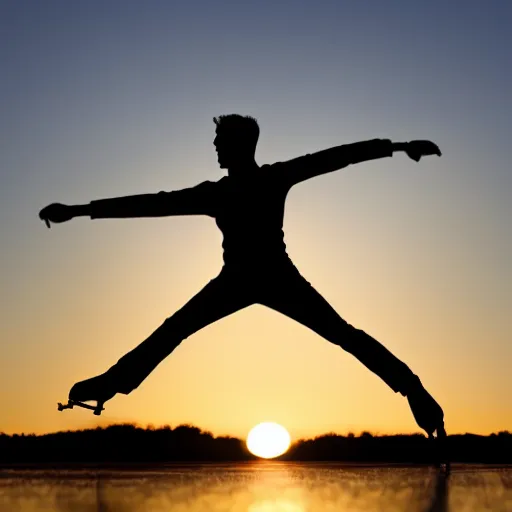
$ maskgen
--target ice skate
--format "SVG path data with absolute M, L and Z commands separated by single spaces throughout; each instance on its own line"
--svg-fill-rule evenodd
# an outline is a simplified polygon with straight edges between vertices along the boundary
M 439 467 L 444 463 L 448 469 L 446 446 L 447 435 L 444 426 L 444 413 L 442 409 L 432 396 L 426 390 L 417 376 L 414 376 L 414 380 L 407 393 L 407 398 L 414 417 L 418 425 L 425 430 L 429 438 L 435 447 L 435 465 Z
M 58 410 L 71 409 L 75 406 L 93 410 L 95 415 L 99 416 L 104 409 L 103 404 L 112 398 L 117 392 L 115 389 L 112 375 L 107 372 L 98 376 L 76 383 L 70 390 L 67 404 L 58 403 Z M 83 402 L 96 401 L 96 406 L 84 403 Z

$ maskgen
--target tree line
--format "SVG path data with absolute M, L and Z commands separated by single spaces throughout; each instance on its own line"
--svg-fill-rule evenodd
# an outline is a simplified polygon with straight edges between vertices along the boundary
M 250 461 L 258 459 L 248 451 L 244 440 L 227 436 L 214 437 L 211 433 L 190 425 L 170 426 L 142 428 L 133 424 L 118 424 L 109 426 L 83 430 L 65 431 L 41 435 L 29 434 L 0 435 L 0 465 L 40 464 L 53 465 L 66 464 L 103 463 L 124 464 L 137 463 Z M 294 442 L 286 453 L 276 459 L 290 461 L 332 461 L 382 463 L 411 463 L 418 464 L 431 462 L 435 444 L 422 434 L 399 435 L 373 435 L 367 431 L 357 436 L 352 434 L 344 436 L 332 433 Z M 446 447 L 451 462 L 512 464 L 512 434 L 506 430 L 486 436 L 466 434 L 448 436 Z

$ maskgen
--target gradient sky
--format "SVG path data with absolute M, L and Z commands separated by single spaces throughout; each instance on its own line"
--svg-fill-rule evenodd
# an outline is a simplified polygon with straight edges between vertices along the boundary
M 256 161 L 266 164 L 340 144 L 379 137 L 400 141 L 427 138 L 439 144 L 444 157 L 429 157 L 417 164 L 403 155 L 361 164 L 297 185 L 289 195 L 285 219 L 287 250 L 302 273 L 348 322 L 371 333 L 413 369 L 444 408 L 449 433 L 512 430 L 511 327 L 512 295 L 512 180 L 509 163 L 512 131 L 512 3 L 500 1 L 257 1 L 12 1 L 0 4 L 0 244 L 0 431 L 40 433 L 124 421 L 155 425 L 191 422 L 214 433 L 243 436 L 260 421 L 276 421 L 288 428 L 293 437 L 366 430 L 379 433 L 419 431 L 405 401 L 348 354 L 293 321 L 258 305 L 211 325 L 182 343 L 133 394 L 112 399 L 101 419 L 82 409 L 58 413 L 55 402 L 65 400 L 72 383 L 105 371 L 218 274 L 221 266 L 221 235 L 211 218 L 201 217 L 92 221 L 83 217 L 48 230 L 37 218 L 40 209 L 53 201 L 77 204 L 100 198 L 179 189 L 222 177 L 213 147 L 213 116 L 235 112 L 256 116 L 262 129 Z

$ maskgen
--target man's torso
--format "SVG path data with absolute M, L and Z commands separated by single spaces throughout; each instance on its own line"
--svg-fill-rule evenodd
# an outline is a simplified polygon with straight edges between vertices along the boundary
M 257 170 L 240 177 L 225 177 L 215 183 L 215 192 L 212 204 L 212 215 L 223 235 L 224 262 L 228 264 L 247 263 L 260 265 L 265 264 L 283 262 L 288 260 L 284 239 L 283 226 L 285 203 L 289 188 L 272 174 L 272 166 L 264 165 Z

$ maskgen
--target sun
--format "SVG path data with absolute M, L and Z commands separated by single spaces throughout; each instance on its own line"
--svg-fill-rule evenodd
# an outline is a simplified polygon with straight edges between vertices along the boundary
M 251 453 L 259 457 L 268 459 L 276 457 L 286 452 L 290 445 L 290 435 L 284 427 L 276 423 L 270 422 L 265 422 L 257 425 L 250 430 L 246 440 L 247 447 Z

